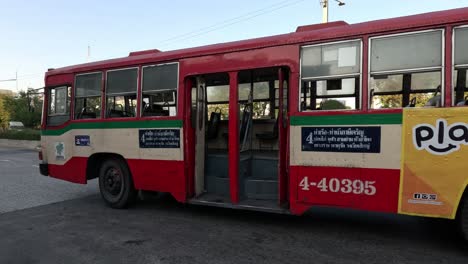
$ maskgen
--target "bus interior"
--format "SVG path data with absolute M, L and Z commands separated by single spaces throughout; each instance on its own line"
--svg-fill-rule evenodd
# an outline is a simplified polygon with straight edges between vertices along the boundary
M 238 180 L 240 204 L 245 204 L 257 206 L 274 207 L 278 205 L 279 131 L 279 89 L 278 67 L 265 69 L 239 71 L 238 76 L 238 100 L 239 162 L 239 175 Z M 229 137 L 232 136 L 228 133 L 229 107 L 229 74 L 212 74 L 203 76 L 206 85 L 205 136 L 205 162 L 204 169 L 205 193 L 199 198 L 220 203 L 230 203 L 229 164 Z

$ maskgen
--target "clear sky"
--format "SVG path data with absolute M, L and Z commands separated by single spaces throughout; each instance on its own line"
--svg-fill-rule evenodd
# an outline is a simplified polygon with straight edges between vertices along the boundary
M 201 1 L 179 0 L 134 0 L 130 1 L 112 0 L 86 0 L 74 1 L 52 0 L 35 1 L 15 0 L 0 0 L 0 80 L 16 78 L 14 73 L 18 72 L 18 90 L 42 87 L 44 73 L 47 69 L 83 63 L 87 61 L 88 45 L 91 51 L 90 61 L 107 59 L 127 56 L 130 51 L 134 51 L 157 48 L 163 51 L 257 37 L 293 32 L 298 25 L 320 23 L 322 14 L 319 0 L 238 0 L 234 1 L 222 0 L 205 0 Z M 468 0 L 342 0 L 347 4 L 340 7 L 331 0 L 329 21 L 342 20 L 354 23 L 468 6 Z M 16 90 L 16 82 L 0 82 L 0 89 Z

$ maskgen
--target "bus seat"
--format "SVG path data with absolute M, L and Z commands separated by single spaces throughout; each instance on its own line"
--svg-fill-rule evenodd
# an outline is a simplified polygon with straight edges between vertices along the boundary
M 277 118 L 273 127 L 273 131 L 269 132 L 258 133 L 257 132 L 256 137 L 258 140 L 260 149 L 264 149 L 263 146 L 262 142 L 267 141 L 272 141 L 277 139 L 278 137 L 278 128 L 279 118 Z M 273 148 L 273 144 L 269 147 Z
M 210 115 L 210 121 L 209 121 L 207 130 L 206 139 L 212 139 L 216 138 L 218 134 L 219 124 L 221 117 L 221 110 L 218 111 L 220 112 L 215 112 L 219 109 L 216 109 L 214 113 L 213 111 Z
M 77 119 L 95 119 L 97 116 L 95 111 L 94 113 L 94 109 L 89 107 L 84 107 L 77 116 Z M 88 111 L 89 110 L 91 111 Z
M 123 111 L 120 110 L 110 109 L 108 113 L 108 117 L 124 117 L 124 115 Z
M 275 123 L 273 127 L 273 131 L 269 132 L 257 133 L 256 136 L 258 139 L 265 140 L 270 140 L 277 139 L 278 137 L 278 124 L 279 118 L 276 118 L 276 119 Z
M 434 96 L 427 101 L 424 106 L 427 107 L 440 107 L 441 105 L 441 97 L 440 95 L 436 95 Z
M 416 105 L 416 97 L 413 97 L 410 101 L 410 103 L 405 107 L 415 107 Z

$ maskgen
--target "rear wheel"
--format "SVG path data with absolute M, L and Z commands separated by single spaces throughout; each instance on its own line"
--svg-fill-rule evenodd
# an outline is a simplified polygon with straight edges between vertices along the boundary
M 467 242 L 468 240 L 468 195 L 465 194 L 462 199 L 459 210 L 457 219 L 459 226 L 460 231 L 463 237 Z
M 125 208 L 135 201 L 137 193 L 134 187 L 130 172 L 125 162 L 118 159 L 109 159 L 104 161 L 100 169 L 99 176 L 99 187 L 101 195 L 105 202 L 112 208 Z

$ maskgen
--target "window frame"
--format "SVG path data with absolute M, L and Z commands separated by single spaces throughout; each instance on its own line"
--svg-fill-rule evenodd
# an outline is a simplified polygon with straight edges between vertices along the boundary
M 75 116 L 75 107 L 76 99 L 79 98 L 87 98 L 92 96 L 85 97 L 87 96 L 80 97 L 82 96 L 78 97 L 76 95 L 76 81 L 77 77 L 85 75 L 88 75 L 100 73 L 101 75 L 100 95 L 101 99 L 101 109 L 100 118 L 95 119 L 99 119 L 103 118 L 103 110 L 104 110 L 102 106 L 103 98 L 103 94 L 105 98 L 105 94 L 104 87 L 103 83 L 105 76 L 103 71 L 96 71 L 92 72 L 89 72 L 77 74 L 75 74 L 73 84 L 72 94 L 72 98 L 73 106 L 71 112 L 72 116 L 72 120 L 89 120 L 88 118 L 80 119 L 76 119 Z
M 341 109 L 325 110 L 321 110 L 318 112 L 338 111 L 356 111 L 363 110 L 362 106 L 363 98 L 362 90 L 363 78 L 363 51 L 363 46 L 364 42 L 362 37 L 358 38 L 355 38 L 337 41 L 328 42 L 324 42 L 315 44 L 300 46 L 299 55 L 299 74 L 298 105 L 298 112 L 303 113 L 313 112 L 317 112 L 316 110 L 301 110 L 302 96 L 301 92 L 303 83 L 305 81 L 310 81 L 317 80 L 315 81 L 324 80 L 330 80 L 340 78 L 344 79 L 348 77 L 359 78 L 359 87 L 354 87 L 360 90 L 355 90 L 355 94 L 357 91 L 359 95 L 359 108 L 353 109 Z M 360 65 L 358 73 L 346 74 L 328 76 L 312 77 L 302 78 L 302 59 L 301 52 L 303 48 L 322 46 L 345 43 L 348 42 L 359 42 L 360 48 L 360 57 L 359 61 Z
M 456 106 L 457 105 L 456 98 L 456 93 L 455 89 L 457 84 L 453 81 L 453 77 L 455 73 L 456 69 L 457 66 L 463 68 L 468 68 L 468 64 L 464 64 L 456 65 L 455 62 L 455 51 L 456 37 L 455 30 L 457 29 L 464 28 L 468 28 L 468 24 L 464 24 L 466 25 L 454 26 L 452 29 L 452 49 L 451 53 L 452 58 L 451 62 L 452 80 L 452 85 L 451 89 L 452 97 L 452 106 Z
M 105 100 L 101 99 L 104 106 L 102 110 L 102 111 L 104 115 L 102 118 L 109 119 L 121 119 L 136 118 L 137 116 L 137 111 L 135 112 L 135 116 L 133 117 L 109 117 L 107 112 L 108 104 L 107 99 L 108 101 L 108 92 L 107 94 L 108 86 L 108 73 L 111 72 L 121 71 L 133 69 L 137 69 L 136 76 L 137 76 L 136 81 L 136 88 L 135 93 L 136 99 L 136 106 L 138 109 L 138 95 L 139 85 L 140 71 L 140 67 L 138 66 L 131 66 L 133 67 L 129 67 L 113 69 L 105 71 L 105 81 L 103 93 L 104 99 Z M 114 97 L 119 96 L 125 96 L 131 94 L 127 92 L 123 92 L 125 93 L 114 93 L 110 95 Z
M 136 96 L 140 98 L 137 102 L 138 107 L 140 111 L 138 112 L 141 114 L 137 117 L 142 118 L 146 118 L 150 119 L 159 118 L 177 117 L 179 114 L 179 90 L 180 68 L 180 63 L 179 61 L 176 61 L 172 62 L 162 63 L 156 64 L 152 64 L 141 66 L 141 72 L 139 76 L 141 75 L 141 87 L 139 87 L 139 94 Z M 145 68 L 161 66 L 170 65 L 172 64 L 177 64 L 177 76 L 176 81 L 177 79 L 176 88 L 174 89 L 150 90 L 145 92 L 160 92 L 175 91 L 176 92 L 174 100 L 176 109 L 176 115 L 174 116 L 143 116 L 142 101 L 143 103 L 143 94 L 145 91 L 143 90 L 144 80 L 144 70 Z
M 441 97 L 441 107 L 445 106 L 445 74 L 444 70 L 445 66 L 445 49 L 446 51 L 445 42 L 445 27 L 441 28 L 412 31 L 373 36 L 368 38 L 368 45 L 367 80 L 368 87 L 367 92 L 368 110 L 376 111 L 377 110 L 400 109 L 404 108 L 404 106 L 398 108 L 394 108 L 376 109 L 372 108 L 370 102 L 372 101 L 371 94 L 370 84 L 372 75 L 383 75 L 408 74 L 428 72 L 433 72 L 439 69 L 441 76 L 441 87 L 440 91 Z M 441 34 L 441 66 L 435 67 L 428 67 L 405 69 L 399 70 L 381 71 L 373 72 L 371 71 L 372 49 L 372 40 L 377 39 L 381 39 L 399 36 L 411 35 L 431 32 L 435 32 L 440 30 Z M 403 93 L 404 86 L 402 87 L 402 95 Z
M 48 103 L 45 105 L 47 113 L 47 115 L 41 115 L 46 119 L 45 122 L 46 127 L 56 127 L 61 126 L 72 120 L 72 102 L 74 85 L 67 83 L 65 84 L 55 85 L 47 87 L 46 88 L 46 100 L 43 101 Z M 63 114 L 57 113 L 51 114 L 50 112 L 51 98 L 51 90 L 55 89 L 65 87 L 67 91 L 67 96 L 67 100 L 69 100 L 69 104 L 67 101 L 66 105 L 68 113 Z M 52 117 L 56 117 L 58 116 L 64 116 L 64 117 L 68 116 L 68 120 L 62 123 L 58 124 L 50 124 L 49 122 L 49 118 Z M 69 92 L 71 96 L 68 96 Z

